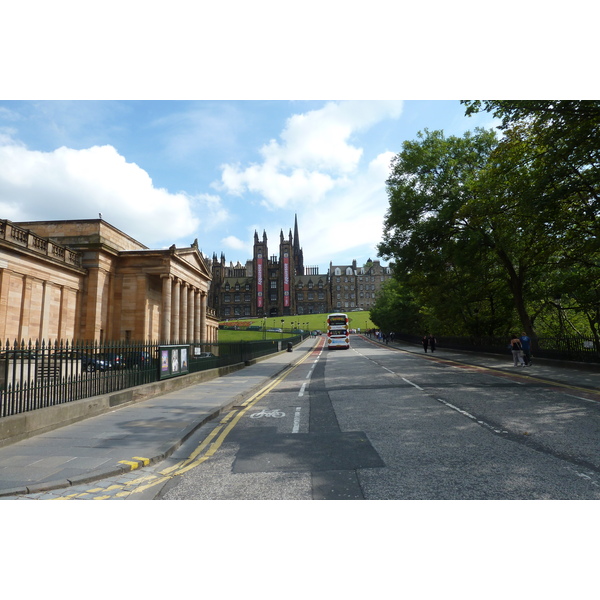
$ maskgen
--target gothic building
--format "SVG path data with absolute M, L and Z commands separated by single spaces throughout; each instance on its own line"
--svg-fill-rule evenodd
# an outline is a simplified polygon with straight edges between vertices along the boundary
M 327 275 L 318 273 L 318 267 L 305 267 L 302 249 L 299 242 L 297 217 L 294 226 L 294 234 L 291 229 L 287 238 L 280 232 L 278 254 L 269 254 L 267 234 L 263 231 L 262 239 L 255 231 L 253 250 L 253 258 L 244 265 L 231 263 L 227 267 L 224 254 L 218 260 L 216 252 L 213 256 L 212 269 L 213 278 L 209 294 L 209 304 L 221 319 L 231 319 L 255 317 L 274 317 L 325 312 L 328 306 L 327 295 Z
M 264 231 L 261 239 L 255 231 L 252 258 L 243 265 L 239 263 L 226 265 L 225 257 L 222 252 L 219 259 L 213 253 L 212 270 L 212 281 L 208 302 L 221 320 L 228 320 L 326 313 L 334 311 L 370 310 L 375 300 L 375 296 L 381 287 L 391 276 L 391 267 L 381 267 L 379 261 L 369 261 L 364 267 L 358 267 L 355 260 L 351 265 L 335 266 L 330 263 L 329 273 L 319 273 L 319 268 L 304 266 L 303 252 L 299 242 L 298 225 L 296 216 L 293 235 L 291 229 L 287 238 L 280 232 L 278 254 L 269 255 L 267 235 Z

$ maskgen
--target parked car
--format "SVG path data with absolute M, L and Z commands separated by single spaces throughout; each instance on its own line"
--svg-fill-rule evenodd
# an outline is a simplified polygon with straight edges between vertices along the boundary
M 143 369 L 148 368 L 155 364 L 150 353 L 145 351 L 134 351 L 130 352 L 127 352 L 122 355 L 122 360 L 123 358 L 125 368 L 139 369 Z
M 38 357 L 35 351 L 27 350 L 8 350 L 0 353 L 0 360 L 7 360 L 26 361 L 30 360 L 32 361 L 37 360 Z
M 108 361 L 113 364 L 113 368 L 118 369 L 122 369 L 126 367 L 124 356 L 122 354 L 114 353 L 104 353 L 98 356 Z
M 209 352 L 201 352 L 198 356 L 198 358 L 216 358 L 216 357 L 213 353 Z
M 100 354 L 90 354 L 73 351 L 69 351 L 67 352 L 60 352 L 54 353 L 51 357 L 57 360 L 74 361 L 81 361 L 82 370 L 90 373 L 98 371 L 106 371 L 112 369 L 114 366 L 110 359 Z

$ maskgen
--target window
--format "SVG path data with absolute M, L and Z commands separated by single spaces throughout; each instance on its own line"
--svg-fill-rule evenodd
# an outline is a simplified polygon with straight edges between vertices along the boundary
M 337 269 L 336 267 L 334 273 L 336 276 L 340 276 L 341 274 L 341 270 L 338 266 Z
M 303 292 L 298 292 L 297 296 L 297 300 L 299 301 L 303 301 L 304 300 L 304 296 Z
M 229 303 L 227 302 L 231 302 L 231 298 L 230 294 L 224 294 L 223 301 Z
M 271 281 L 270 284 L 270 288 L 273 289 L 277 289 L 277 281 Z

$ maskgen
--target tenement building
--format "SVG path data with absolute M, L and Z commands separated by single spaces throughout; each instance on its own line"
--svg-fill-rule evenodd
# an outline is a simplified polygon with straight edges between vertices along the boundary
M 330 263 L 329 272 L 330 276 L 331 302 L 331 311 L 347 312 L 353 310 L 369 310 L 373 307 L 377 295 L 381 288 L 392 276 L 392 266 L 382 266 L 378 260 L 372 262 L 370 258 L 364 266 L 358 267 L 355 259 L 351 265 L 334 265 Z
M 212 281 L 208 302 L 221 320 L 316 314 L 335 311 L 370 310 L 375 301 L 375 296 L 385 282 L 391 278 L 391 267 L 381 267 L 379 261 L 369 261 L 362 267 L 358 267 L 355 260 L 351 265 L 335 266 L 330 263 L 329 273 L 319 273 L 319 268 L 304 266 L 303 252 L 299 242 L 297 217 L 294 224 L 294 234 L 291 229 L 287 238 L 280 232 L 278 254 L 269 255 L 267 235 L 264 231 L 261 239 L 255 231 L 252 258 L 243 265 L 239 262 L 227 264 L 223 252 L 219 258 L 213 253 L 212 270 Z
M 83 220 L 19 222 L 0 220 L 0 341 L 77 340 L 101 341 L 108 340 L 179 342 L 208 342 L 217 340 L 218 324 L 214 312 L 208 305 L 208 294 L 212 276 L 210 263 L 198 249 L 197 240 L 189 247 L 152 250 L 101 219 Z

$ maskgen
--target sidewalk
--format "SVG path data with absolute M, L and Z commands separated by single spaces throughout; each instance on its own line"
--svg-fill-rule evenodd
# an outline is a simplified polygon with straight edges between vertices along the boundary
M 576 363 L 569 363 L 534 357 L 532 367 L 513 367 L 513 358 L 511 353 L 507 351 L 506 355 L 489 354 L 448 349 L 438 345 L 434 353 L 424 352 L 422 346 L 401 341 L 392 341 L 386 347 L 394 348 L 426 357 L 449 360 L 475 366 L 479 366 L 497 370 L 509 374 L 534 378 L 538 377 L 548 381 L 553 381 L 563 385 L 587 389 L 594 393 L 600 391 L 600 366 L 596 364 Z M 380 342 L 365 335 L 364 338 L 378 345 L 385 346 L 385 342 Z
M 288 366 L 294 364 L 316 345 L 315 338 L 309 338 L 294 348 L 293 352 L 282 352 L 231 374 L 131 405 L 0 448 L 0 497 L 13 496 L 69 487 L 123 474 L 137 467 L 162 461 L 181 445 L 194 431 L 221 412 L 258 390 Z

